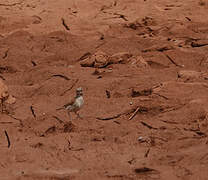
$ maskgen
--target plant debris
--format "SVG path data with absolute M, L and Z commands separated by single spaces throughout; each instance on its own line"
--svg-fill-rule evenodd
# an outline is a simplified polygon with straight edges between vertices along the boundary
M 64 18 L 61 18 L 62 22 L 62 24 L 68 32 L 70 29 L 66 23 Z
M 157 172 L 157 170 L 151 168 L 145 167 L 140 167 L 142 168 L 138 168 L 134 169 L 135 173 L 142 174 L 144 173 Z
M 5 133 L 5 135 L 7 139 L 8 144 L 8 148 L 9 148 L 11 144 L 9 136 L 6 130 L 4 131 Z

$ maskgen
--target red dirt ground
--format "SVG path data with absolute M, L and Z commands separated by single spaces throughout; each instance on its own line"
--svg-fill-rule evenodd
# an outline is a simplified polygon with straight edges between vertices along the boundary
M 13 106 L 7 104 L 0 118 L 0 151 L 1 155 L 0 166 L 1 179 L 16 180 L 88 180 L 114 180 L 134 179 L 147 180 L 204 180 L 208 178 L 208 141 L 207 137 L 208 129 L 208 55 L 208 26 L 207 17 L 208 3 L 204 0 L 190 0 L 186 1 L 170 0 L 155 1 L 151 0 L 72 0 L 52 0 L 48 1 L 34 0 L 0 0 L 0 76 L 8 86 L 10 92 L 17 100 Z M 133 57 L 122 61 L 114 62 L 96 70 L 96 75 L 94 67 L 83 67 L 79 65 L 87 60 L 81 57 L 87 53 L 92 54 L 103 51 L 108 57 L 118 53 L 126 52 Z M 80 111 L 82 119 L 78 119 L 73 113 L 71 121 L 67 115 L 66 111 L 55 110 L 68 102 L 74 96 L 76 88 L 82 86 L 86 103 Z M 6 130 L 12 145 L 8 148 L 4 130 Z M 129 119 L 139 106 L 139 110 L 131 120 Z M 109 120 L 101 120 L 99 118 L 115 117 Z M 106 90 L 111 97 L 107 98 Z

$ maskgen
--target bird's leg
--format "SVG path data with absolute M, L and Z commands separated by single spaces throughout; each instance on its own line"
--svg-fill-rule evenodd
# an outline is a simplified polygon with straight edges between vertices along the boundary
M 67 110 L 68 115 L 70 120 L 71 120 L 71 117 L 70 112 L 71 111 Z
M 83 119 L 76 110 L 75 113 L 76 114 L 78 118 Z

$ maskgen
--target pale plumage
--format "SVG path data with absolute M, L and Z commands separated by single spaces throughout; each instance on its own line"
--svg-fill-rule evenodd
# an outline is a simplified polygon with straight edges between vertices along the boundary
M 81 118 L 79 114 L 78 113 L 79 109 L 80 110 L 84 103 L 83 93 L 82 92 L 82 88 L 80 87 L 81 88 L 77 88 L 76 91 L 76 95 L 74 99 L 68 103 L 66 104 L 61 108 L 57 109 L 58 110 L 62 109 L 66 109 L 70 118 L 71 118 L 70 113 L 70 112 L 74 112 L 79 118 Z

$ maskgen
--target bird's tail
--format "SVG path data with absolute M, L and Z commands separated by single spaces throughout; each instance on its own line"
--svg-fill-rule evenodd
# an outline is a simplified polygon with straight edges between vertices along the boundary
M 61 110 L 65 108 L 63 107 L 59 108 L 55 109 L 57 110 Z

